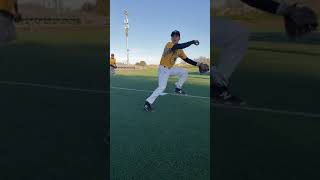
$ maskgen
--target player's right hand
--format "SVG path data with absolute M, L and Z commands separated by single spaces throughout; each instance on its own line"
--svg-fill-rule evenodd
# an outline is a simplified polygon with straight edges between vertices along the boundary
M 193 40 L 194 45 L 198 46 L 200 43 L 198 40 Z

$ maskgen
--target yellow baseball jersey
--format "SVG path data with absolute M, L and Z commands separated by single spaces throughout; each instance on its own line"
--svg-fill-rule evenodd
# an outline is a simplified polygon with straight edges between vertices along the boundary
M 162 65 L 168 68 L 172 68 L 176 62 L 176 61 L 178 57 L 182 59 L 186 59 L 187 57 L 183 50 L 182 49 L 172 50 L 170 49 L 175 45 L 171 42 L 168 42 L 165 47 L 164 50 L 160 63 L 160 65 Z
M 115 67 L 116 63 L 116 59 L 111 57 L 110 58 L 110 65 L 114 65 Z
M 14 6 L 17 1 L 18 0 L 0 0 L 0 10 L 6 11 L 12 13 L 14 9 Z

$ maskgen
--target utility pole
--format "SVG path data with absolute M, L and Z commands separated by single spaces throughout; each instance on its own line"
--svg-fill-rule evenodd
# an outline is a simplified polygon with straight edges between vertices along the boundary
M 124 26 L 126 39 L 126 43 L 127 59 L 127 64 L 129 64 L 129 54 L 128 39 L 129 23 L 128 16 L 128 12 L 126 9 L 124 12 L 125 17 L 124 22 Z

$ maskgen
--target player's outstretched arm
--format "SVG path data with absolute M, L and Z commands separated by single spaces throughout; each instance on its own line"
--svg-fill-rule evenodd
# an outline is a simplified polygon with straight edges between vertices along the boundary
M 187 43 L 176 44 L 171 48 L 172 50 L 183 49 L 188 47 L 192 45 L 192 44 L 197 45 L 199 45 L 199 41 L 197 40 L 192 40 L 194 41 L 185 42 Z
M 316 31 L 319 25 L 318 22 L 318 18 L 316 12 L 310 8 L 305 6 L 301 7 L 297 6 L 297 4 L 294 4 L 290 5 L 284 2 L 283 3 L 279 3 L 272 0 L 240 0 L 243 2 L 249 5 L 258 9 L 262 10 L 275 14 L 279 15 L 284 17 L 285 30 L 288 37 L 293 40 L 299 37 L 303 36 L 312 32 Z
M 264 11 L 274 14 L 277 14 L 278 9 L 280 8 L 281 4 L 275 1 L 271 0 L 240 0 L 250 6 L 258 9 Z
M 195 66 L 199 65 L 198 64 L 198 62 L 192 60 L 187 57 L 188 58 L 186 58 L 182 60 L 189 64 Z
M 291 6 L 286 3 L 287 2 L 280 3 L 273 0 L 240 0 L 250 6 L 258 9 L 264 11 L 274 14 L 280 15 L 283 16 L 288 14 Z
M 200 74 L 205 73 L 209 71 L 209 66 L 206 64 L 198 62 L 195 61 L 190 59 L 188 57 L 183 59 L 185 62 L 194 66 L 198 66 L 199 68 L 199 72 L 202 73 Z

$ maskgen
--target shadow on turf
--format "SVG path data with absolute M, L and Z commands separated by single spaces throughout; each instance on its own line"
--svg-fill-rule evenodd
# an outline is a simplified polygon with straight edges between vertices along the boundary
M 1 110 L 0 133 L 0 164 L 1 170 L 0 180 L 13 180 L 17 179 L 34 180 L 46 179 L 51 180 L 57 179 L 62 180 L 76 179 L 80 180 L 97 179 L 107 179 L 108 146 L 103 142 L 107 133 L 108 111 L 109 101 L 107 95 L 91 95 L 44 88 L 8 86 L 2 85 L 0 103 Z M 107 90 L 109 84 L 105 58 L 105 48 L 101 45 L 87 45 L 83 44 L 73 45 L 51 45 L 36 43 L 19 43 L 0 48 L 0 72 L 1 80 L 8 81 L 16 81 L 28 83 L 37 83 L 47 85 L 57 85 L 70 87 Z
M 228 110 L 219 110 L 219 112 L 212 112 L 211 118 L 214 119 L 213 123 L 212 139 L 215 147 L 213 160 L 214 164 L 215 179 L 234 180 L 234 179 L 247 180 L 271 180 L 311 180 L 320 179 L 318 171 L 320 167 L 318 163 L 320 159 L 318 153 L 320 150 L 320 145 L 318 141 L 320 134 L 315 127 L 319 127 L 319 120 L 305 120 L 305 118 L 288 118 L 281 116 L 277 116 L 270 114 L 253 113 L 249 114 L 239 111 L 228 112 Z
M 95 45 L 75 44 L 50 44 L 52 45 L 30 42 L 22 42 L 20 43 L 12 44 L 1 49 L 0 58 L 0 72 L 1 80 L 8 81 L 14 81 L 30 83 L 35 83 L 47 85 L 55 85 L 79 88 L 95 89 L 97 90 L 101 89 L 104 90 L 107 88 L 107 84 L 100 82 L 105 82 L 108 76 L 107 69 L 107 61 L 105 47 L 100 44 Z

